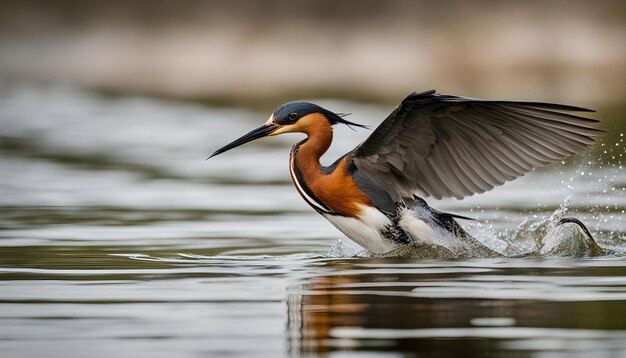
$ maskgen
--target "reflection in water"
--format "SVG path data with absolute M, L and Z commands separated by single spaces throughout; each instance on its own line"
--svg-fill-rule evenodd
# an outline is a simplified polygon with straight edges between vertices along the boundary
M 422 250 L 412 259 L 353 257 L 359 250 L 344 244 L 327 253 L 340 236 L 336 229 L 308 208 L 293 189 L 284 161 L 294 138 L 281 138 L 252 145 L 210 164 L 203 161 L 213 146 L 252 127 L 260 114 L 140 97 L 107 97 L 67 88 L 20 85 L 0 89 L 0 324 L 0 357 L 91 357 L 95 352 L 112 357 L 287 357 L 286 340 L 293 354 L 345 350 L 397 356 L 409 351 L 436 353 L 441 356 L 467 356 L 476 349 L 492 356 L 527 356 L 539 351 L 581 357 L 626 356 L 626 259 L 618 255 L 582 259 L 546 258 L 427 260 Z M 626 176 L 623 170 L 623 111 L 600 113 L 608 131 L 599 147 L 582 162 L 565 162 L 464 201 L 449 200 L 431 204 L 439 209 L 479 219 L 464 225 L 477 240 L 505 256 L 594 256 L 563 244 L 576 243 L 577 227 L 553 231 L 561 216 L 575 216 L 587 225 L 600 246 L 622 252 L 626 247 Z M 390 109 L 327 101 L 328 107 L 350 112 L 364 124 L 375 125 Z M 369 132 L 339 128 L 327 158 L 337 158 L 362 140 Z
M 289 346 L 292 353 L 328 352 L 344 350 L 428 353 L 440 357 L 483 356 L 487 350 L 495 355 L 533 356 L 537 351 L 548 350 L 564 353 L 589 353 L 596 357 L 626 355 L 623 341 L 626 337 L 626 312 L 623 308 L 626 292 L 623 279 L 618 283 L 606 276 L 594 276 L 580 280 L 568 275 L 576 271 L 560 261 L 549 263 L 524 259 L 516 261 L 478 261 L 466 264 L 456 261 L 432 261 L 428 262 L 368 260 L 359 259 L 352 263 L 340 263 L 336 273 L 313 278 L 291 287 L 287 298 Z M 601 260 L 596 268 L 593 263 L 586 270 L 588 275 L 610 275 L 613 269 L 602 266 Z

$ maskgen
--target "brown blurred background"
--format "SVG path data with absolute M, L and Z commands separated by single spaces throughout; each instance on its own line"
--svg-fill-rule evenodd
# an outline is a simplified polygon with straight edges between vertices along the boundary
M 488 98 L 515 98 L 587 104 L 622 103 L 626 97 L 626 2 L 622 0 L 576 1 L 317 1 L 178 1 L 152 0 L 114 1 L 79 0 L 51 1 L 22 0 L 0 2 L 0 77 L 6 81 L 24 80 L 63 82 L 114 93 L 154 95 L 206 101 L 210 103 L 272 107 L 282 100 L 306 97 L 334 97 L 381 102 L 396 102 L 409 91 L 435 88 L 441 92 Z

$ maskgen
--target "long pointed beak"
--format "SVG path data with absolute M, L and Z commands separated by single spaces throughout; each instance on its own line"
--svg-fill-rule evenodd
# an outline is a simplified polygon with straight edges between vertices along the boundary
M 267 124 L 253 130 L 239 138 L 219 149 L 215 151 L 212 155 L 207 158 L 208 159 L 232 149 L 249 142 L 266 136 L 270 134 L 278 128 L 278 126 L 271 124 L 267 125 Z

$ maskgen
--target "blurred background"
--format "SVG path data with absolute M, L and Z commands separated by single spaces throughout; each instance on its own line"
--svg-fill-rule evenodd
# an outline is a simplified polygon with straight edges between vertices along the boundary
M 0 2 L 0 356 L 6 357 L 274 357 L 322 354 L 329 357 L 377 356 L 500 357 L 626 357 L 626 173 L 624 169 L 626 119 L 626 2 L 622 0 L 477 1 L 318 1 L 4 0 Z M 267 138 L 204 162 L 210 152 L 264 122 L 276 106 L 288 100 L 309 99 L 333 111 L 351 113 L 350 120 L 375 127 L 408 92 L 434 89 L 444 93 L 491 99 L 517 99 L 560 102 L 597 109 L 598 127 L 607 131 L 594 148 L 485 193 L 462 200 L 427 200 L 435 208 L 479 219 L 462 224 L 481 242 L 506 256 L 539 255 L 552 242 L 551 257 L 452 260 L 371 258 L 305 204 L 291 185 L 287 168 L 288 150 L 302 135 Z M 555 223 L 565 214 L 582 220 L 610 255 L 583 259 L 575 231 L 555 229 Z M 363 140 L 371 132 L 337 125 L 335 141 L 321 162 L 328 164 Z
M 410 91 L 434 88 L 440 91 L 477 97 L 557 100 L 585 105 L 624 100 L 626 92 L 626 4 L 619 0 L 583 1 L 543 1 L 531 2 L 482 0 L 476 1 L 303 1 L 275 0 L 193 1 L 139 0 L 112 2 L 94 0 L 10 1 L 0 3 L 0 72 L 4 78 L 62 82 L 113 93 L 137 93 L 236 105 L 272 107 L 283 100 L 304 97 L 334 97 L 373 101 L 395 102 Z

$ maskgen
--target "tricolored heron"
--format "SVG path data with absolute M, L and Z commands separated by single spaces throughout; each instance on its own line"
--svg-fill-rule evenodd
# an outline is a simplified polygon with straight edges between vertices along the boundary
M 456 215 L 442 212 L 428 206 L 422 197 L 446 198 L 451 197 L 459 199 L 486 191 L 521 176 L 535 168 L 559 161 L 592 145 L 601 130 L 588 126 L 597 120 L 562 112 L 567 111 L 593 112 L 587 109 L 552 103 L 483 100 L 440 94 L 432 90 L 408 95 L 364 142 L 328 166 L 321 165 L 319 160 L 331 144 L 334 124 L 364 127 L 317 105 L 305 102 L 289 102 L 278 107 L 266 123 L 214 152 L 212 157 L 258 138 L 292 132 L 302 132 L 308 137 L 292 147 L 289 164 L 291 178 L 298 192 L 307 203 L 349 238 L 372 253 L 384 253 L 406 244 L 433 244 L 452 250 L 469 237 L 455 219 L 469 219 Z

